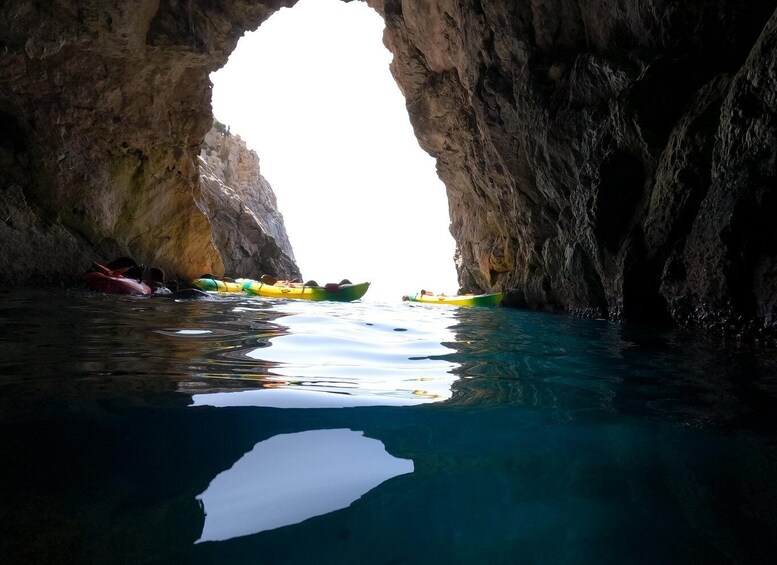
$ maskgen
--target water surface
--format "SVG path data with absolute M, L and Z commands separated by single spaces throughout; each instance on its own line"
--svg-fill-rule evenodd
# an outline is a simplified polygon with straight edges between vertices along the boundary
M 471 309 L 398 303 L 312 303 L 233 298 L 210 302 L 139 299 L 58 291 L 16 291 L 0 294 L 0 561 L 13 563 L 771 563 L 777 551 L 777 367 L 774 353 L 725 346 L 684 334 L 508 309 Z

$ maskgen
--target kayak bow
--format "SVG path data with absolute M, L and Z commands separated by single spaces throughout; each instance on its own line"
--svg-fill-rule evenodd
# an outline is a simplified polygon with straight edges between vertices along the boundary
M 243 292 L 243 281 L 228 281 L 212 278 L 205 277 L 196 279 L 192 283 L 193 286 L 202 290 L 212 292 Z
M 419 293 L 406 296 L 408 301 L 432 304 L 443 304 L 461 306 L 496 306 L 502 301 L 503 293 L 495 293 L 475 295 L 455 295 L 454 296 L 422 294 Z

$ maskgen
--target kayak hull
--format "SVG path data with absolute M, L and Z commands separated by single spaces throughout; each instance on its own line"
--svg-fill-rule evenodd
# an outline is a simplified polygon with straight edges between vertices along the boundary
M 430 304 L 442 304 L 460 306 L 495 306 L 501 303 L 503 297 L 503 293 L 489 293 L 491 294 L 469 295 L 456 295 L 450 296 L 440 295 L 414 294 L 407 297 L 408 301 Z
M 320 301 L 328 300 L 333 301 L 348 302 L 360 299 L 369 290 L 370 283 L 366 282 L 357 284 L 329 285 L 325 287 L 307 286 L 302 285 L 296 286 L 277 286 L 263 283 L 259 281 L 245 281 L 241 288 L 248 294 L 271 298 L 281 298 Z
M 239 282 L 225 281 L 212 278 L 200 278 L 192 281 L 192 286 L 204 291 L 213 292 L 243 292 L 243 283 Z
M 129 278 L 122 277 L 121 275 L 105 274 L 101 272 L 88 272 L 84 277 L 86 287 L 93 291 L 115 294 L 142 296 L 148 296 L 152 294 L 152 288 L 144 282 Z

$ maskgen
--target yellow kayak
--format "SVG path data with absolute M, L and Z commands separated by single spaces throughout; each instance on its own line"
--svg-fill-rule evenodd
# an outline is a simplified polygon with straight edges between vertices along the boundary
M 369 281 L 357 284 L 348 283 L 344 284 L 330 283 L 323 286 L 310 286 L 301 283 L 271 284 L 256 280 L 243 282 L 242 288 L 246 293 L 265 297 L 297 299 L 319 301 L 326 300 L 347 302 L 356 300 L 364 296 L 370 285 Z
M 461 306 L 495 306 L 502 302 L 503 297 L 503 293 L 494 293 L 474 295 L 453 295 L 451 296 L 443 295 L 423 294 L 419 293 L 406 296 L 402 298 L 409 301 L 432 304 L 443 304 Z
M 229 292 L 234 293 L 243 291 L 243 285 L 248 279 L 226 280 L 222 280 L 214 278 L 203 277 L 197 279 L 192 282 L 192 286 L 208 292 Z

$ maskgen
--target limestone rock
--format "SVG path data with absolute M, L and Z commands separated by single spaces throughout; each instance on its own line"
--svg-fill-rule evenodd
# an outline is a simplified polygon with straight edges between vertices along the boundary
M 259 159 L 256 153 L 248 148 L 239 136 L 222 133 L 213 127 L 206 135 L 201 148 L 199 169 L 202 189 L 201 207 L 210 221 L 214 242 L 221 255 L 226 273 L 234 277 L 258 278 L 265 273 L 284 278 L 301 277 L 272 187 L 260 173 Z
M 775 183 L 775 116 L 777 111 L 775 2 L 628 0 L 621 2 L 534 0 L 524 2 L 367 0 L 386 19 L 385 43 L 395 55 L 391 69 L 405 96 L 412 123 L 422 146 L 437 159 L 438 171 L 448 190 L 453 235 L 458 243 L 457 266 L 462 287 L 473 290 L 516 290 L 529 306 L 641 322 L 672 322 L 734 335 L 767 336 L 777 331 L 777 237 Z
M 212 124 L 209 73 L 222 66 L 241 35 L 249 26 L 255 27 L 280 7 L 293 3 L 276 0 L 257 2 L 180 2 L 173 0 L 128 2 L 113 0 L 45 2 L 10 0 L 0 4 L 0 152 L 0 274 L 4 281 L 59 280 L 82 272 L 92 259 L 105 259 L 129 253 L 142 263 L 160 265 L 169 275 L 189 279 L 204 272 L 223 273 L 224 267 L 206 216 L 202 211 L 198 169 L 199 146 Z

